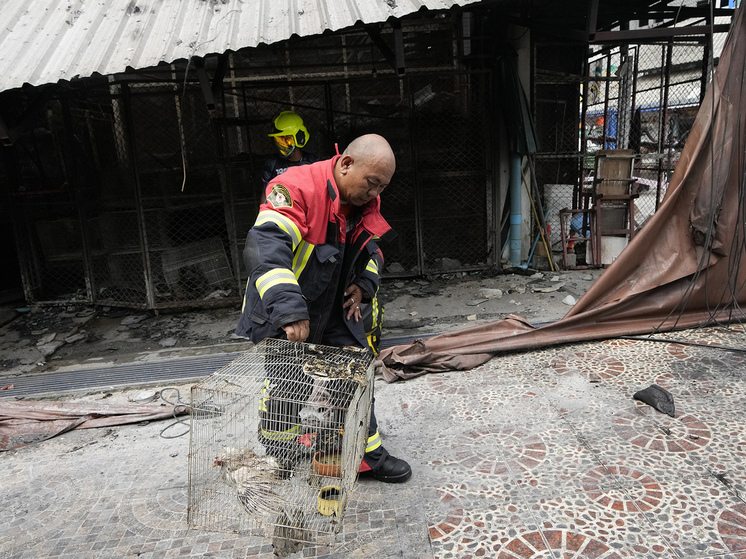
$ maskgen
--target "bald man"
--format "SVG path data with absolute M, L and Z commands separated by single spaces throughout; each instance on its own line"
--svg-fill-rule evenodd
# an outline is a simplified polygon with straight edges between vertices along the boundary
M 268 337 L 335 346 L 357 346 L 377 353 L 380 334 L 380 309 L 376 297 L 384 260 L 377 243 L 395 235 L 380 213 L 380 194 L 388 185 L 395 171 L 395 156 L 388 142 L 380 135 L 370 134 L 355 139 L 342 154 L 325 161 L 290 169 L 269 183 L 267 198 L 254 225 L 248 234 L 243 254 L 249 278 L 236 333 L 256 343 Z M 297 407 L 282 404 L 282 394 L 270 394 L 266 403 L 283 408 L 265 410 L 262 420 L 262 441 L 269 452 L 285 450 L 295 442 L 291 435 L 301 427 Z M 411 476 L 411 468 L 405 461 L 389 455 L 381 443 L 374 411 L 371 410 L 370 430 L 364 459 L 360 470 L 383 482 L 404 482 Z M 282 392 L 297 384 L 290 381 L 276 383 L 275 390 Z

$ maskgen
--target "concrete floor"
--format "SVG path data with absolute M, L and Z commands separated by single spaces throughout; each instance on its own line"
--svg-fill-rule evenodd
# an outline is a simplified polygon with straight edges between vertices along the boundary
M 622 339 L 570 345 L 497 357 L 475 370 L 426 375 L 392 385 L 376 380 L 376 409 L 385 448 L 410 462 L 415 473 L 407 483 L 394 486 L 361 478 L 336 535 L 321 536 L 289 557 L 460 559 L 473 557 L 518 558 L 707 558 L 746 559 L 746 416 L 746 353 L 716 347 L 746 348 L 742 325 L 674 333 L 669 342 Z M 255 535 L 199 531 L 187 525 L 189 426 L 168 420 L 106 429 L 78 430 L 1 455 L 0 557 L 6 559 L 51 557 L 92 558 L 232 557 L 274 558 L 272 540 Z M 674 395 L 675 418 L 633 399 L 633 393 L 656 383 Z M 70 399 L 97 400 L 106 394 L 70 395 Z M 126 401 L 132 391 L 120 391 L 107 398 Z M 188 400 L 189 385 L 176 385 L 182 399 Z

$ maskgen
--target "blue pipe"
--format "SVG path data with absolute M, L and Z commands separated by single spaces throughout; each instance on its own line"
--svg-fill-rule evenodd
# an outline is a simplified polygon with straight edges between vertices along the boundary
M 510 259 L 511 265 L 517 267 L 521 265 L 522 242 L 521 236 L 522 214 L 522 204 L 521 155 L 516 153 L 510 153 L 509 193 L 510 203 Z

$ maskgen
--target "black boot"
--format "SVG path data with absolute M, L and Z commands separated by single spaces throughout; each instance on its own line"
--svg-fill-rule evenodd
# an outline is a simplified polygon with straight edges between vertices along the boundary
M 399 483 L 407 481 L 411 477 L 412 471 L 410 466 L 406 461 L 397 458 L 389 454 L 382 446 L 374 451 L 365 454 L 359 470 L 360 474 L 374 477 L 376 480 L 389 483 Z

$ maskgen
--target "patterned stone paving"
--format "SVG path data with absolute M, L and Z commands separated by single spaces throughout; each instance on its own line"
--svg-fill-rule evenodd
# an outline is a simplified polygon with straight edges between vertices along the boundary
M 655 559 L 746 558 L 746 353 L 722 348 L 746 348 L 744 327 L 712 328 L 654 336 L 671 342 L 625 339 L 570 345 L 498 357 L 472 371 L 433 374 L 390 385 L 378 381 L 376 408 L 387 449 L 411 462 L 415 472 L 413 479 L 399 487 L 361 479 L 338 534 L 319 538 L 316 545 L 307 545 L 291 557 L 466 559 L 470 558 Z M 49 557 L 225 557 L 274 558 L 271 541 L 259 535 L 196 531 L 186 524 L 188 437 L 165 439 L 158 435 L 165 425 L 151 424 L 72 433 L 1 456 L 3 479 L 0 488 L 0 557 L 10 559 Z M 673 418 L 631 398 L 636 391 L 655 383 L 672 393 L 677 408 Z
M 449 487 L 441 501 L 455 504 L 451 512 L 430 524 L 435 557 L 741 557 L 746 550 L 746 523 L 742 474 L 746 448 L 742 412 L 744 408 L 744 354 L 719 349 L 633 340 L 614 340 L 606 342 L 550 349 L 531 355 L 508 356 L 491 361 L 484 369 L 499 374 L 516 375 L 510 387 L 500 386 L 499 378 L 471 384 L 472 411 L 481 410 L 484 428 L 472 424 L 463 442 L 429 464 L 457 476 L 454 465 L 464 468 L 461 479 L 474 482 L 467 469 L 482 476 L 503 474 L 509 481 L 494 479 L 497 486 L 521 488 L 522 492 L 509 500 L 519 506 L 511 517 L 509 504 L 497 517 L 499 526 L 485 522 L 475 506 L 468 506 Z M 631 398 L 632 393 L 655 382 L 674 393 L 678 411 L 673 419 Z M 484 430 L 502 438 L 502 465 L 485 469 L 483 460 L 464 460 L 476 435 L 479 440 Z M 688 342 L 744 347 L 741 327 L 734 331 L 712 330 L 688 335 Z M 459 391 L 442 389 L 448 382 L 431 378 L 427 382 L 454 397 Z M 545 416 L 537 417 L 538 400 L 545 405 Z M 468 406 L 454 398 L 454 413 Z M 472 371 L 469 381 L 476 381 L 479 371 Z M 515 460 L 526 452 L 532 460 Z M 518 409 L 510 404 L 523 400 Z

